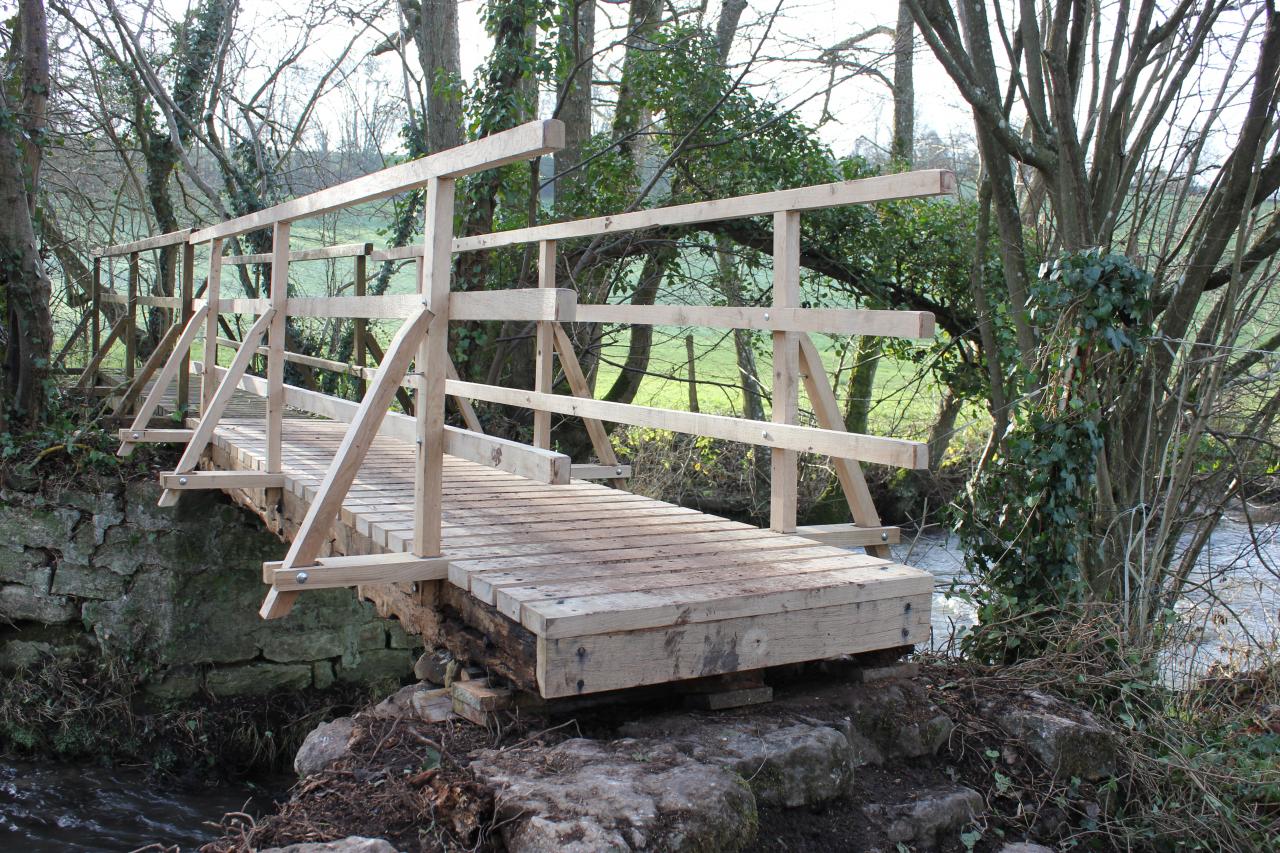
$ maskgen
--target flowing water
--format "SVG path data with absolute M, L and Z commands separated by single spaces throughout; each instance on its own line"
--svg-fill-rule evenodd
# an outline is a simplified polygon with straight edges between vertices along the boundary
M 222 834 L 213 825 L 226 813 L 269 804 L 269 797 L 258 797 L 253 789 L 233 786 L 186 788 L 149 778 L 144 771 L 127 769 L 110 770 L 66 765 L 0 762 L 0 850 L 27 853 L 78 851 L 131 851 L 152 844 L 177 845 L 186 852 Z
M 247 787 L 181 788 L 149 779 L 145 772 L 0 762 L 0 851 L 130 851 L 159 842 L 188 851 L 217 836 L 216 823 L 225 813 L 244 809 L 257 792 Z M 1191 641 L 1173 652 L 1165 666 L 1172 682 L 1203 672 L 1209 665 L 1226 659 L 1249 641 L 1275 648 L 1280 634 L 1280 523 L 1254 529 L 1237 521 L 1221 522 L 1197 566 L 1196 588 L 1175 608 L 1190 627 Z M 935 647 L 974 623 L 974 611 L 965 601 L 944 594 L 953 582 L 966 578 L 961 553 L 953 537 L 925 534 L 894 548 L 895 559 L 929 570 L 939 581 L 932 614 Z M 268 806 L 270 797 L 257 797 L 258 807 Z

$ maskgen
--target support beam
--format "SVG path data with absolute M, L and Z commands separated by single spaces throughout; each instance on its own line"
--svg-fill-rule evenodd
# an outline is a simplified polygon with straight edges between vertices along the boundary
M 270 297 L 273 310 L 268 336 L 267 380 L 268 384 L 266 411 L 266 471 L 278 474 L 282 469 L 281 453 L 284 403 L 283 398 L 284 355 L 286 339 L 286 315 L 285 310 L 288 299 L 288 283 L 290 224 L 286 222 L 278 222 L 273 229 L 273 258 L 271 270 Z
M 202 324 L 209 311 L 207 304 L 198 309 L 182 330 L 174 347 L 133 422 L 130 432 L 143 431 L 158 408 L 165 391 L 177 372 L 188 363 L 188 352 L 196 336 L 201 330 Z M 120 456 L 128 456 L 132 451 L 132 442 L 122 437 L 122 445 L 116 453 Z
M 554 344 L 560 358 L 561 366 L 573 394 L 577 397 L 587 399 L 592 398 L 591 389 L 582 371 L 570 338 L 567 333 L 560 324 L 555 324 L 552 329 Z M 600 464 L 616 467 L 619 463 L 606 429 L 599 419 L 583 416 L 582 420 L 598 460 Z M 626 484 L 623 478 L 613 478 L 609 481 L 616 488 L 622 489 Z
M 553 358 L 555 349 L 554 334 L 551 322 L 539 321 L 536 326 L 534 377 L 534 390 L 543 393 L 551 393 L 553 389 Z M 555 268 L 557 251 L 556 241 L 541 241 L 539 245 L 538 275 L 540 288 L 554 288 L 556 280 Z M 551 433 L 551 413 L 544 410 L 535 410 L 533 414 L 533 445 L 543 449 L 550 449 Z
M 800 216 L 799 212 L 778 212 L 774 217 L 773 278 L 773 306 L 780 309 L 796 308 L 799 304 Z M 797 332 L 776 331 L 772 333 L 773 355 L 773 390 L 771 420 L 777 425 L 794 425 L 798 423 L 799 358 Z M 777 532 L 794 532 L 796 525 L 798 497 L 798 455 L 793 449 L 771 448 L 770 513 L 770 527 Z
M 847 548 L 858 547 L 886 546 L 900 543 L 900 528 L 894 526 L 864 527 L 854 524 L 827 524 L 821 525 L 798 526 L 795 531 L 797 535 L 830 546 Z
M 206 295 L 206 305 L 213 306 L 206 315 L 206 326 L 204 336 L 204 354 L 203 361 L 207 368 L 203 372 L 201 387 L 201 412 L 206 411 L 217 389 L 216 371 L 207 369 L 208 365 L 218 365 L 218 344 L 220 289 L 223 254 L 223 240 L 215 239 L 210 243 Z
M 195 471 L 182 473 L 174 472 L 160 474 L 160 483 L 164 489 L 173 491 L 206 489 L 255 488 L 282 488 L 285 484 L 284 474 L 255 471 Z
M 122 446 L 117 455 L 128 455 L 132 450 L 132 445 L 140 443 L 188 443 L 194 434 L 194 429 L 145 429 L 123 428 L 118 431 Z
M 587 480 L 608 479 L 613 480 L 630 478 L 632 474 L 632 469 L 630 465 L 573 464 L 571 474 L 572 478 Z
M 311 566 L 286 568 L 284 562 L 268 562 L 263 564 L 264 580 L 282 592 L 294 592 L 314 589 L 348 587 L 366 584 L 383 584 L 446 580 L 449 560 L 443 557 L 421 558 L 408 553 L 391 554 L 320 557 Z

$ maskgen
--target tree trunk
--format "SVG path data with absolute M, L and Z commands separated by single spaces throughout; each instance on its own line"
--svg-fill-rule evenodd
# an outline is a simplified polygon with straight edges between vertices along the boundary
M 565 124 L 565 147 L 554 155 L 555 174 L 564 176 L 557 178 L 556 192 L 557 197 L 581 185 L 582 178 L 580 170 L 565 174 L 568 170 L 581 162 L 583 146 L 591 136 L 593 54 L 594 50 L 595 0 L 561 0 L 561 20 L 559 36 L 561 68 L 557 83 L 563 93 L 558 116 Z
M 457 0 L 421 0 L 420 12 L 409 0 L 401 0 L 401 7 L 411 27 L 426 85 L 426 154 L 460 146 L 464 142 L 461 98 L 457 87 L 461 77 Z
M 21 105 L 16 111 L 8 89 L 0 86 L 0 112 L 10 119 L 0 123 L 0 274 L 6 315 L 2 387 L 0 391 L 0 431 L 33 427 L 45 416 L 45 389 L 53 337 L 50 309 L 50 284 L 41 262 L 32 217 L 40 172 L 42 135 L 45 129 L 49 78 L 46 20 L 41 0 L 20 0 L 12 51 L 21 56 Z

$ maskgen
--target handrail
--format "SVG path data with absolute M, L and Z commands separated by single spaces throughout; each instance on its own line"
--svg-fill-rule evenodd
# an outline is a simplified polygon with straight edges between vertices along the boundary
M 800 300 L 800 218 L 803 211 L 954 192 L 955 176 L 945 170 L 926 170 L 535 226 L 454 239 L 453 231 L 455 178 L 558 150 L 563 144 L 563 124 L 555 120 L 530 123 L 466 145 L 373 173 L 202 229 L 176 232 L 101 250 L 95 261 L 95 310 L 103 301 L 181 310 L 182 336 L 173 328 L 165 339 L 177 341 L 122 446 L 122 453 L 136 440 L 188 441 L 174 472 L 162 475 L 167 505 L 185 488 L 281 488 L 285 482 L 282 439 L 284 406 L 301 408 L 350 424 L 283 562 L 268 567 L 273 589 L 261 612 L 270 619 L 287 613 L 311 566 L 333 586 L 360 580 L 440 578 L 443 458 L 446 453 L 552 483 L 569 482 L 572 461 L 550 450 L 551 413 L 582 417 L 602 471 L 622 472 L 603 422 L 641 425 L 767 447 L 771 452 L 771 527 L 782 532 L 795 531 L 798 452 L 830 455 L 857 526 L 882 531 L 857 460 L 919 469 L 928 465 L 925 442 L 847 433 L 811 333 L 925 338 L 933 334 L 934 316 L 928 312 L 803 307 Z M 758 216 L 773 217 L 773 305 L 763 306 L 657 305 L 578 305 L 574 289 L 556 287 L 557 240 Z M 594 399 L 564 323 L 746 328 L 772 334 L 774 377 L 770 422 Z M 375 434 L 391 434 L 418 446 L 411 558 L 338 564 L 321 556 L 330 529 Z M 424 244 L 374 251 L 370 242 L 289 250 L 292 222 L 416 189 L 425 189 Z M 533 391 L 460 380 L 448 356 L 447 339 L 450 321 L 512 321 L 530 323 L 537 336 Z M 196 473 L 195 468 L 233 394 L 240 388 L 267 399 L 265 471 Z M 538 288 L 450 292 L 453 253 L 538 243 Z M 180 298 L 137 296 L 138 251 L 184 243 L 185 284 L 195 245 L 210 243 L 208 294 L 195 311 L 188 287 Z M 202 329 L 205 344 L 203 410 L 191 430 L 147 430 L 147 420 Z M 356 331 L 355 364 L 287 351 L 284 328 L 289 316 L 353 320 Z M 348 257 L 356 262 L 355 296 L 293 296 L 288 293 L 289 263 Z M 469 399 L 534 410 L 534 447 L 484 434 Z M 359 403 L 284 384 L 286 362 L 353 376 L 359 381 Z M 364 291 L 369 261 L 416 259 L 419 284 L 414 294 L 370 296 Z M 221 267 L 252 263 L 271 265 L 271 286 L 261 298 L 220 298 Z M 100 292 L 96 275 L 100 259 L 122 254 L 131 258 L 128 296 Z M 271 252 L 223 257 L 224 243 L 233 236 L 264 228 L 274 229 Z M 376 370 L 365 365 L 365 352 L 379 350 L 364 325 L 373 318 L 403 321 Z M 220 314 L 257 315 L 241 343 L 218 337 Z M 445 397 L 457 399 L 470 431 L 444 425 Z M 818 427 L 800 424 L 798 402 L 800 384 L 805 385 Z M 556 353 L 572 395 L 552 394 Z M 219 344 L 236 348 L 229 368 L 216 365 Z M 257 354 L 266 354 L 266 376 L 251 375 L 248 368 Z M 412 416 L 388 412 L 397 395 Z M 417 392 L 411 408 L 405 386 Z

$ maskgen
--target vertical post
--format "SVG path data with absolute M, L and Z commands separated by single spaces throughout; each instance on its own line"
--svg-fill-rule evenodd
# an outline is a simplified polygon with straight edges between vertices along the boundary
M 279 474 L 282 470 L 281 448 L 282 444 L 284 362 L 288 289 L 290 222 L 282 221 L 275 224 L 273 233 L 272 262 L 270 285 L 270 302 L 275 311 L 269 326 L 268 337 L 266 426 L 267 437 L 266 458 L 266 472 Z
M 774 214 L 774 263 L 773 304 L 775 308 L 799 307 L 799 282 L 800 221 L 798 212 L 782 211 Z M 772 334 L 773 348 L 773 389 L 772 422 L 780 424 L 796 424 L 798 416 L 799 343 L 797 333 L 776 331 Z M 770 525 L 774 531 L 793 533 L 796 529 L 798 468 L 796 451 L 773 448 L 771 453 Z
M 209 306 L 204 336 L 203 366 L 201 388 L 201 415 L 206 411 L 217 389 L 218 335 L 220 312 L 219 308 L 223 242 L 220 238 L 210 241 L 210 250 L 205 297 Z
M 687 363 L 687 375 L 689 408 L 690 412 L 696 413 L 700 411 L 697 388 L 694 338 L 693 334 L 687 334 L 685 340 Z
M 182 266 L 180 291 L 181 305 L 178 315 L 178 322 L 184 329 L 194 313 L 192 307 L 194 284 L 194 260 L 195 246 L 185 241 L 182 245 Z M 176 406 L 184 415 L 189 405 L 190 391 L 190 355 L 189 350 L 183 354 L 177 378 L 177 395 Z
M 94 257 L 91 299 L 91 348 L 90 357 L 97 356 L 101 343 L 101 329 L 100 325 L 101 311 L 101 269 L 102 261 L 101 257 Z
M 366 365 L 366 346 L 367 320 L 362 317 L 354 318 L 354 362 L 362 371 Z M 355 262 L 355 269 L 354 288 L 355 296 L 362 297 L 366 295 L 367 285 L 367 254 L 356 255 Z M 362 372 L 357 379 L 356 385 L 359 399 L 363 399 L 367 386 Z
M 554 335 L 551 321 L 538 321 L 536 325 L 536 342 L 534 390 L 541 393 L 552 393 L 554 375 L 553 371 Z M 539 288 L 554 288 L 556 284 L 555 268 L 557 253 L 557 245 L 555 240 L 544 240 L 539 243 Z M 551 449 L 551 413 L 543 410 L 534 410 L 533 431 L 533 445 L 542 449 Z
M 125 348 L 125 378 L 131 380 L 134 375 L 134 362 L 136 357 L 137 343 L 136 308 L 139 274 L 139 256 L 138 252 L 132 252 L 129 257 L 126 303 Z
M 434 316 L 416 356 L 418 387 L 415 409 L 418 458 L 416 467 L 415 486 L 414 553 L 419 556 L 439 556 L 441 551 L 441 511 L 443 468 L 445 384 L 449 360 L 447 348 L 455 182 L 453 178 L 432 178 L 427 185 L 424 230 L 424 260 L 419 281 L 419 294 Z

